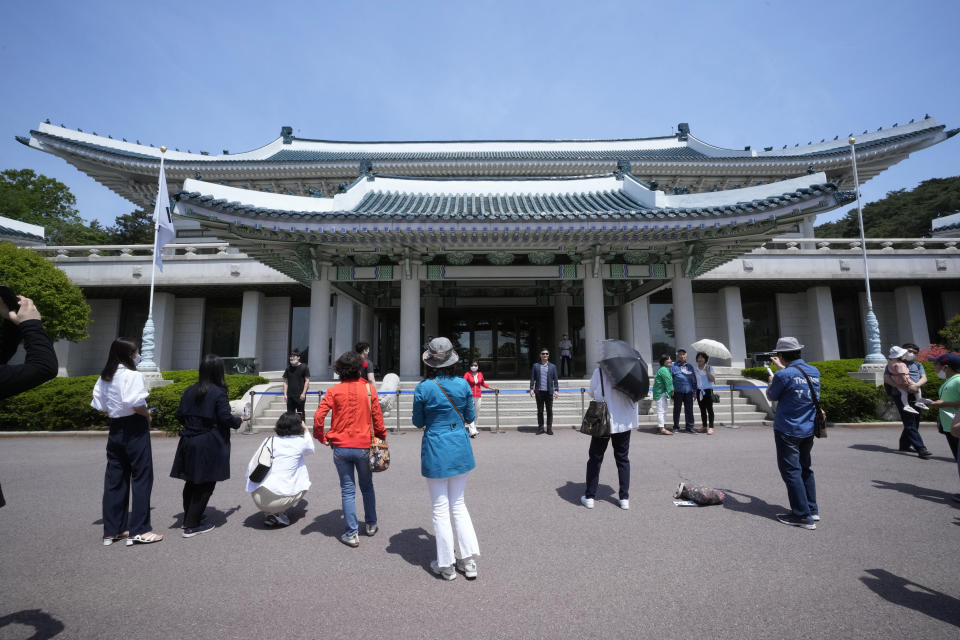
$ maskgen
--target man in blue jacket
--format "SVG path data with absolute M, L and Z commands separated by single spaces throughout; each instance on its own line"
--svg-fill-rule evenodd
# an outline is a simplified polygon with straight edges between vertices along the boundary
M 811 454 L 814 438 L 814 424 L 816 409 L 810 388 L 819 400 L 820 393 L 820 375 L 818 370 L 800 359 L 802 346 L 794 337 L 780 337 L 775 348 L 777 355 L 771 359 L 772 364 L 780 369 L 773 374 L 766 392 L 768 399 L 777 402 L 774 424 L 774 430 L 778 467 L 787 489 L 791 512 L 787 514 L 777 514 L 777 520 L 783 524 L 813 530 L 820 519 L 816 495 L 815 478 L 811 466 Z
M 529 395 L 536 398 L 537 407 L 538 435 L 543 434 L 553 435 L 552 423 L 553 415 L 552 406 L 554 398 L 558 397 L 558 389 L 559 383 L 557 369 L 555 365 L 549 361 L 549 350 L 543 347 L 540 352 L 540 362 L 534 363 L 531 372 Z M 544 428 L 544 408 L 546 408 L 546 432 Z
M 693 400 L 696 389 L 696 380 L 693 368 L 687 361 L 687 354 L 685 349 L 679 347 L 676 352 L 676 359 L 670 368 L 673 379 L 674 390 L 673 425 L 674 432 L 679 431 L 679 418 L 682 405 L 685 415 L 685 432 L 692 434 L 697 433 L 694 428 Z

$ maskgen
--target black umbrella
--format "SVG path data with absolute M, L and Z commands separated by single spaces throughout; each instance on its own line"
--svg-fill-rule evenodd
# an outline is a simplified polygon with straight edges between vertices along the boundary
M 609 339 L 602 342 L 602 357 L 599 363 L 605 373 L 609 378 L 613 387 L 631 398 L 632 402 L 637 402 L 646 396 L 649 390 L 649 376 L 646 363 L 637 351 L 624 341 Z

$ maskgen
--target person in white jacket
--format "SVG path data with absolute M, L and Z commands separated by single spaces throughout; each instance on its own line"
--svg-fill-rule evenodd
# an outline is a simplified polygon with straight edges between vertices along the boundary
M 593 509 L 599 481 L 600 470 L 608 443 L 612 442 L 619 479 L 619 505 L 621 509 L 629 509 L 629 492 L 630 476 L 629 447 L 631 431 L 639 427 L 638 403 L 631 400 L 627 395 L 613 388 L 608 377 L 602 376 L 599 368 L 593 372 L 588 393 L 593 399 L 606 401 L 610 417 L 610 438 L 598 437 L 591 437 L 586 473 L 586 490 L 580 501 L 588 509 Z
M 255 452 L 248 465 L 246 477 L 246 490 L 251 496 L 258 509 L 265 514 L 264 525 L 269 526 L 286 526 L 291 523 L 285 512 L 300 501 L 311 485 L 304 457 L 314 453 L 315 448 L 311 432 L 306 429 L 298 412 L 288 412 L 280 416 L 274 429 L 275 435 L 267 438 Z M 264 460 L 272 460 L 269 471 L 262 482 L 252 482 L 249 477 L 261 458 L 262 451 Z

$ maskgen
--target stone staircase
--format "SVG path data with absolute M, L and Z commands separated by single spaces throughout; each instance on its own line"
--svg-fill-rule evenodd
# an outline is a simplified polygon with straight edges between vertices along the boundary
M 481 431 L 497 430 L 499 414 L 499 428 L 506 431 L 527 428 L 536 429 L 536 401 L 527 394 L 528 380 L 490 381 L 492 386 L 500 390 L 499 394 L 484 392 L 483 403 L 477 423 Z M 733 391 L 717 389 L 721 402 L 714 407 L 716 426 L 760 426 L 772 424 L 761 411 L 737 390 Z M 585 407 L 590 403 L 590 395 L 579 390 L 588 388 L 589 380 L 562 379 L 560 397 L 553 404 L 554 426 L 558 428 L 579 427 Z M 394 410 L 385 415 L 387 430 L 408 430 L 414 428 L 411 422 L 413 390 L 418 382 L 402 382 L 400 386 L 399 411 Z M 277 419 L 286 409 L 281 396 L 266 396 L 259 401 L 251 424 L 256 432 L 271 430 Z M 328 389 L 334 382 L 311 383 L 305 407 L 309 425 L 319 402 L 318 391 Z M 656 428 L 656 413 L 649 396 L 640 405 L 640 428 Z M 699 409 L 694 402 L 695 425 L 700 426 Z M 716 385 L 725 385 L 729 382 L 719 374 Z M 667 425 L 672 426 L 672 404 L 667 416 Z M 271 391 L 282 391 L 282 383 L 278 383 Z M 733 408 L 733 420 L 731 420 L 731 403 Z

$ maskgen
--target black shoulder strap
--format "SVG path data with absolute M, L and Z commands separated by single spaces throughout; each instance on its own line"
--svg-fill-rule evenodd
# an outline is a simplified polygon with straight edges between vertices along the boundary
M 817 411 L 821 410 L 820 409 L 819 399 L 813 390 L 812 383 L 808 375 L 802 368 L 797 365 L 790 364 L 790 366 L 799 370 L 805 378 L 809 388 L 812 400 Z
M 598 367 L 599 374 L 600 376 L 601 392 L 601 396 L 604 401 L 605 401 L 605 395 L 603 381 L 602 367 Z

